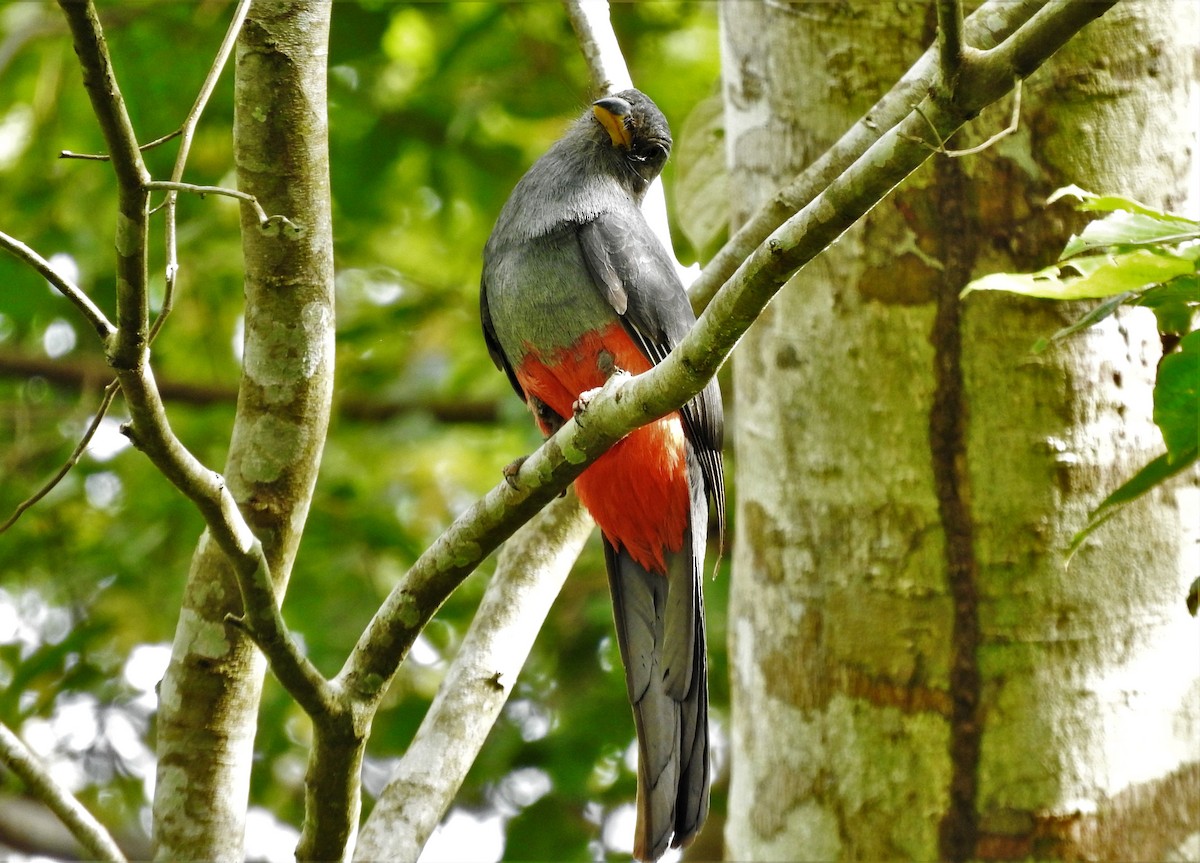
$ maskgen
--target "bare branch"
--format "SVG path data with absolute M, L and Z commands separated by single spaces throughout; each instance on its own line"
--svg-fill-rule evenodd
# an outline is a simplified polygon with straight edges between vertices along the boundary
M 146 265 L 147 193 L 143 186 L 150 178 L 141 157 L 134 131 L 114 75 L 99 19 L 91 1 L 58 0 L 70 29 L 83 76 L 83 82 L 110 153 L 113 169 L 118 181 L 117 264 L 117 332 L 108 346 L 110 363 L 117 369 L 134 369 L 144 362 L 148 325 L 148 293 L 146 289 Z
M 93 859 L 123 863 L 126 858 L 109 833 L 73 795 L 54 780 L 47 770 L 12 730 L 0 722 L 0 761 L 17 775 L 36 798 L 43 802 L 53 811 Z
M 181 182 L 194 134 L 204 109 L 236 44 L 236 40 L 250 7 L 251 0 L 241 0 L 235 10 L 226 33 L 193 105 L 178 133 L 182 137 L 170 178 L 174 182 Z M 173 309 L 178 271 L 176 220 L 176 192 L 169 192 L 164 202 L 165 212 L 165 238 L 166 254 L 164 295 L 162 305 L 149 333 L 149 339 L 152 343 Z
M 90 154 L 78 153 L 68 150 L 62 150 L 59 154 L 59 159 L 69 159 L 99 161 L 109 162 L 111 158 L 108 154 Z M 144 152 L 166 143 L 182 134 L 184 129 L 180 128 L 140 146 L 139 151 Z
M 273 661 L 278 661 L 277 677 L 297 690 L 293 694 L 306 706 L 325 702 L 327 693 L 325 681 L 301 654 L 282 623 L 264 550 L 245 520 L 222 477 L 205 467 L 172 432 L 148 359 L 146 268 L 148 192 L 152 189 L 224 194 L 250 201 L 262 213 L 253 196 L 231 190 L 149 179 L 111 65 L 101 27 L 92 4 L 59 0 L 70 26 L 93 109 L 109 147 L 119 187 L 118 252 L 118 328 L 109 352 L 109 363 L 115 368 L 132 418 L 124 432 L 161 472 L 199 508 L 210 533 L 234 567 L 245 603 L 246 624 Z
M 99 336 L 104 343 L 115 333 L 116 329 L 103 313 L 81 289 L 60 273 L 46 260 L 24 243 L 0 231 L 0 246 L 17 258 L 30 266 L 45 278 L 55 288 L 76 306 Z
M 597 98 L 606 94 L 630 88 L 634 85 L 611 24 L 608 0 L 562 0 L 589 71 L 593 92 Z
M 172 193 L 185 192 L 198 195 L 202 198 L 210 194 L 233 198 L 250 204 L 254 210 L 259 221 L 260 229 L 267 230 L 277 223 L 287 226 L 295 233 L 303 232 L 303 228 L 283 215 L 268 215 L 254 195 L 234 189 L 224 187 L 201 185 L 171 181 L 152 181 L 145 182 L 144 187 L 149 190 L 164 190 Z
M 65 462 L 45 484 L 32 495 L 17 505 L 14 511 L 0 526 L 0 534 L 4 533 L 19 519 L 22 514 L 46 496 L 67 474 L 78 462 L 87 448 L 107 413 L 119 389 L 119 381 L 113 380 L 106 387 L 101 401 L 91 422 L 73 451 Z
M 458 653 L 418 731 L 374 807 L 359 836 L 354 859 L 415 861 L 457 792 L 508 698 L 549 609 L 594 525 L 573 494 L 553 502 L 507 541 L 497 561 L 496 570 Z

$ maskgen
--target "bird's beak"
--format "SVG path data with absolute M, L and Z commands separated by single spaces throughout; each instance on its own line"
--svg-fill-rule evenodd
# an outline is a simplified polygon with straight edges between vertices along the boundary
M 631 106 L 627 101 L 618 97 L 606 97 L 593 103 L 593 111 L 597 119 L 608 133 L 614 146 L 627 150 L 631 145 L 631 134 L 626 122 L 631 112 Z

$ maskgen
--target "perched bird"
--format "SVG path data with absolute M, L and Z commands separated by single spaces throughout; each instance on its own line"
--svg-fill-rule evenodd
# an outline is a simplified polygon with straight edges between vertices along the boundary
M 481 289 L 481 322 L 490 355 L 531 409 L 543 434 L 552 434 L 570 417 L 581 394 L 598 387 L 618 368 L 637 375 L 664 359 L 696 321 L 672 258 L 652 232 L 638 205 L 667 160 L 673 142 L 664 115 L 646 95 L 632 89 L 596 101 L 519 181 L 500 214 L 485 249 Z M 723 533 L 724 489 L 721 453 L 724 419 L 716 380 L 680 410 L 629 434 L 576 479 L 577 494 L 602 530 L 616 628 L 639 745 L 635 858 L 651 861 L 691 840 L 704 822 L 709 802 L 708 713 L 704 616 L 701 583 L 711 500 Z

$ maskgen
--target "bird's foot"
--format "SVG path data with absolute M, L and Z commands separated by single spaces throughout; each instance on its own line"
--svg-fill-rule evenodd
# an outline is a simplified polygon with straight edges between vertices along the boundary
M 572 409 L 574 418 L 578 424 L 582 425 L 582 416 L 587 410 L 592 400 L 602 392 L 603 387 L 597 387 L 582 392 L 572 405 Z
M 615 366 L 613 370 L 602 386 L 583 391 L 572 405 L 573 416 L 577 424 L 583 426 L 583 418 L 593 400 L 605 391 L 614 391 L 614 399 L 620 401 L 620 389 L 632 376 L 627 371 Z
M 515 490 L 519 490 L 519 484 L 517 479 L 520 469 L 529 456 L 522 456 L 515 459 L 502 469 L 502 474 L 507 484 Z

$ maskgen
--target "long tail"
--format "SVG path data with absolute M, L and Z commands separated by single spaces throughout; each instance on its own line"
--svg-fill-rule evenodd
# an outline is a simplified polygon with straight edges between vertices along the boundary
M 656 861 L 668 847 L 680 847 L 692 839 L 706 819 L 709 804 L 708 709 L 704 616 L 701 583 L 707 525 L 707 507 L 698 465 L 688 471 L 692 498 L 691 525 L 680 551 L 668 555 L 668 575 L 647 572 L 623 550 L 604 542 L 616 627 L 639 744 L 638 784 L 634 858 L 645 861 Z M 689 469 L 694 463 L 689 445 Z

